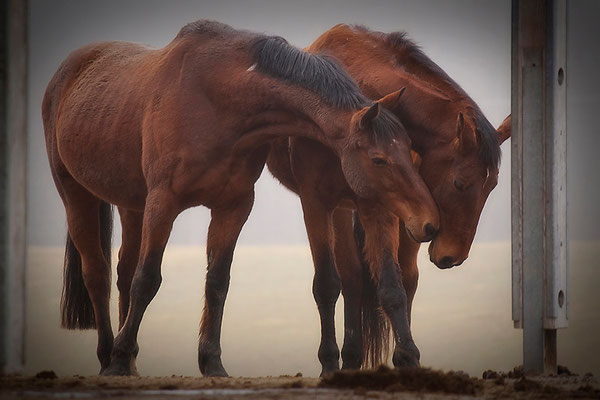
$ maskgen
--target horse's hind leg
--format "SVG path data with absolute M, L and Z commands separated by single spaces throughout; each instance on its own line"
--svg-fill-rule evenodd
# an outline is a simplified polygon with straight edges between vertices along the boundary
M 101 365 L 101 372 L 108 366 L 113 345 L 113 334 L 111 325 L 109 305 L 111 273 L 110 267 L 103 253 L 101 243 L 100 211 L 101 201 L 77 183 L 72 177 L 63 175 L 57 178 L 59 189 L 65 205 L 69 235 L 81 257 L 83 280 L 93 306 L 96 327 L 98 332 L 98 338 L 97 355 Z
M 207 253 L 208 263 L 205 288 L 205 304 L 201 322 L 198 352 L 198 361 L 200 370 L 204 376 L 228 376 L 222 364 L 220 343 L 221 329 L 224 305 L 228 290 L 230 278 L 230 270 L 234 249 L 242 227 L 246 220 L 252 208 L 254 197 L 253 192 L 246 197 L 241 199 L 231 207 L 216 209 L 211 210 L 211 222 L 209 228 L 207 242 Z
M 340 293 L 341 287 L 339 276 L 335 268 L 333 249 L 333 229 L 332 214 L 327 209 L 316 197 L 302 192 L 301 199 L 306 227 L 315 269 L 315 273 L 313 281 L 313 295 L 319 312 L 321 325 L 321 341 L 318 352 L 318 356 L 322 366 L 321 376 L 329 372 L 339 370 L 339 349 L 336 342 L 334 317 L 335 313 L 335 306 Z
M 119 253 L 119 260 L 117 266 L 117 272 L 118 276 L 117 283 L 117 287 L 119 291 L 119 330 L 123 326 L 128 312 L 130 301 L 130 289 L 134 274 L 138 261 L 141 241 L 143 213 L 127 209 L 119 208 L 119 212 L 122 228 L 122 244 Z
M 109 367 L 103 371 L 103 375 L 128 375 L 135 374 L 135 357 L 137 350 L 137 336 L 143 315 L 148 305 L 157 293 L 161 283 L 161 264 L 163 255 L 174 221 L 180 210 L 177 202 L 170 189 L 159 188 L 150 192 L 147 197 L 143 217 L 142 236 L 139 261 L 134 273 L 130 291 L 130 302 L 129 311 L 124 324 L 115 340 Z

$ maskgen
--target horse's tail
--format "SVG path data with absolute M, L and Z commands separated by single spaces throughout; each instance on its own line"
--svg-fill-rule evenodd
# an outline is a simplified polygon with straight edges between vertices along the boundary
M 373 281 L 368 263 L 364 258 L 364 230 L 354 212 L 354 228 L 356 244 L 360 254 L 362 263 L 362 283 L 363 281 L 361 304 L 362 330 L 363 354 L 363 367 L 374 368 L 387 361 L 389 354 L 389 345 L 390 341 L 391 327 L 387 319 L 382 310 L 377 293 L 377 284 Z
M 64 261 L 63 284 L 63 288 L 61 302 L 61 308 L 62 316 L 61 323 L 62 327 L 69 329 L 92 329 L 96 328 L 93 306 L 83 279 L 82 262 L 80 254 L 73 242 L 69 233 L 67 233 Z M 99 212 L 100 234 L 101 248 L 108 265 L 111 265 L 111 255 L 113 216 L 112 206 L 105 202 L 101 202 Z

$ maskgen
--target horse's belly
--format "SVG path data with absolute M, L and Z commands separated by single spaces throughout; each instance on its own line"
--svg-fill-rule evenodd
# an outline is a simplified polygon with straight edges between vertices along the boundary
M 254 185 L 264 167 L 269 146 L 261 146 L 245 156 L 235 156 L 231 154 L 225 155 L 219 162 L 209 165 L 197 165 L 196 169 L 192 163 L 183 163 L 175 170 L 183 173 L 175 173 L 171 181 L 171 188 L 174 193 L 180 194 L 186 207 L 202 205 L 212 209 L 230 206 L 237 203 L 240 198 L 245 197 L 253 192 Z

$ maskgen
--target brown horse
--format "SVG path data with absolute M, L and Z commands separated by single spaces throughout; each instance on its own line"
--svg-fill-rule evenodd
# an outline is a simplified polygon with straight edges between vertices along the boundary
M 410 160 L 410 141 L 398 119 L 387 108 L 396 108 L 401 92 L 393 93 L 374 103 L 363 96 L 355 82 L 331 58 L 313 55 L 290 46 L 283 39 L 241 31 L 213 21 L 200 21 L 184 26 L 173 41 L 160 50 L 129 43 L 109 42 L 89 45 L 73 52 L 62 64 L 47 87 L 42 110 L 47 147 L 52 174 L 66 210 L 68 228 L 63 299 L 63 325 L 68 328 L 98 328 L 97 355 L 104 375 L 128 375 L 136 372 L 137 335 L 143 314 L 161 284 L 161 261 L 175 217 L 185 209 L 202 204 L 210 208 L 212 217 L 208 233 L 206 290 L 198 353 L 199 367 L 204 375 L 227 375 L 221 363 L 220 330 L 234 248 L 241 229 L 252 209 L 255 182 L 263 168 L 269 149 L 268 141 L 280 135 L 304 136 L 321 143 L 343 161 L 343 175 L 352 189 L 374 207 L 383 207 L 412 222 L 409 228 L 413 235 L 422 240 L 438 227 L 437 207 Z M 118 207 L 123 227 L 123 240 L 117 268 L 120 297 L 119 333 L 114 341 L 109 312 L 110 265 L 110 203 Z M 383 173 L 377 164 L 380 156 L 390 160 L 390 168 Z
M 367 96 L 377 98 L 401 88 L 407 88 L 401 102 L 393 110 L 406 126 L 413 148 L 419 155 L 420 173 L 438 205 L 441 219 L 440 229 L 429 248 L 430 259 L 440 268 L 449 268 L 462 263 L 467 257 L 485 201 L 497 182 L 501 143 L 510 136 L 510 118 L 506 119 L 498 131 L 492 127 L 476 104 L 452 79 L 401 33 L 384 34 L 356 26 L 338 25 L 322 35 L 309 47 L 308 51 L 329 54 L 339 59 Z M 342 356 L 344 368 L 358 368 L 367 360 L 372 365 L 382 362 L 382 354 L 387 352 L 388 324 L 377 310 L 381 307 L 389 319 L 395 337 L 394 366 L 419 365 L 419 353 L 410 333 L 410 312 L 418 281 L 417 254 L 420 245 L 406 228 L 407 222 L 401 218 L 400 225 L 393 222 L 394 216 L 384 212 L 357 210 L 365 232 L 360 232 L 368 265 L 384 256 L 392 265 L 385 268 L 388 275 L 372 282 L 362 272 L 361 253 L 355 246 L 351 213 L 338 209 L 326 229 L 323 215 L 331 215 L 336 207 L 344 204 L 344 196 L 350 192 L 339 168 L 339 162 L 333 153 L 318 143 L 302 138 L 277 139 L 268 158 L 270 171 L 289 188 L 300 195 L 315 266 L 315 296 L 322 322 L 320 357 L 324 372 L 337 369 L 339 355 L 333 324 L 334 307 L 341 287 L 345 301 L 345 336 Z M 308 154 L 318 154 L 319 163 L 306 162 Z M 335 275 L 334 259 L 340 277 Z M 327 288 L 326 295 L 320 293 L 321 288 Z M 390 299 L 391 291 L 397 294 Z

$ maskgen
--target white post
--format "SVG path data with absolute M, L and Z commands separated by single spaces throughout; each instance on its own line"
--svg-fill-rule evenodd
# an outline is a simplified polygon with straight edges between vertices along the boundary
M 0 11 L 0 97 L 0 272 L 0 373 L 21 372 L 24 363 L 25 319 L 25 294 L 26 218 L 26 162 L 27 142 L 26 117 L 27 103 L 26 99 L 27 83 L 27 0 L 9 0 L 3 2 Z
M 567 327 L 568 323 L 566 192 L 566 0 L 513 0 L 512 23 L 512 166 L 512 231 L 513 319 L 516 327 L 523 328 L 523 361 L 525 371 L 540 373 L 556 373 L 557 360 L 556 343 L 556 329 Z

